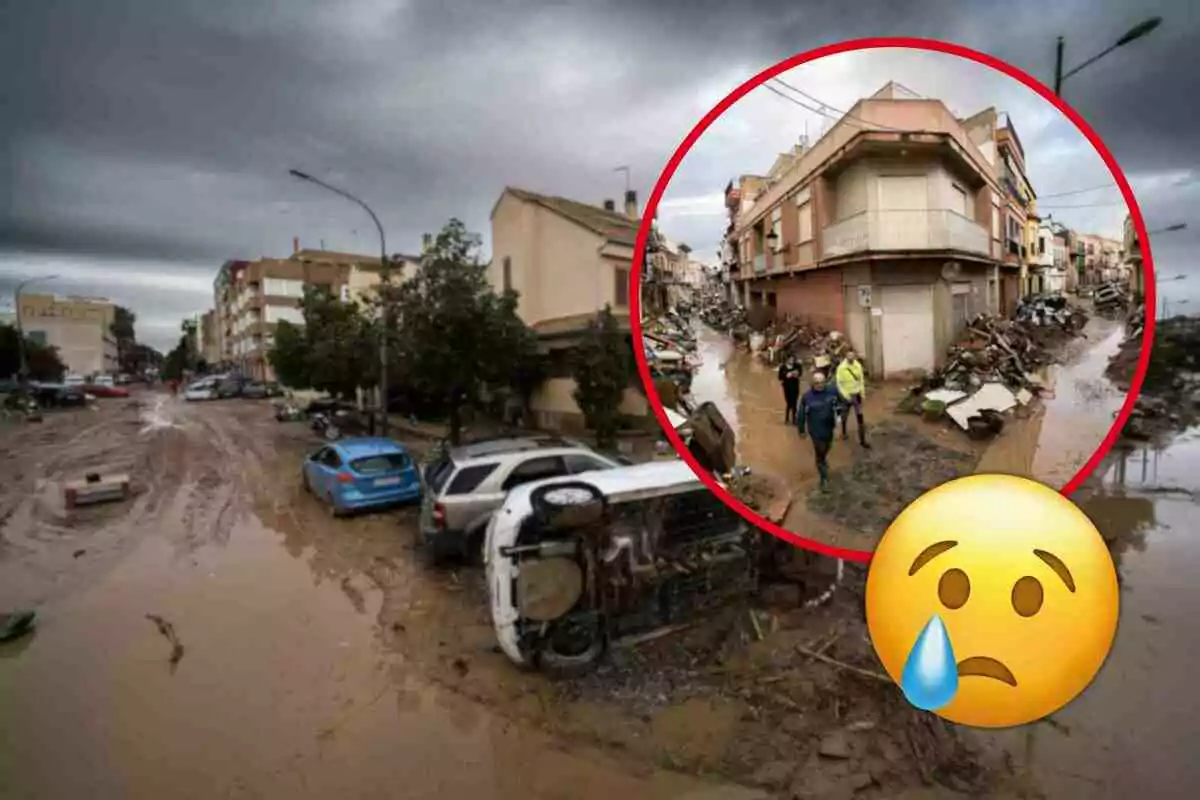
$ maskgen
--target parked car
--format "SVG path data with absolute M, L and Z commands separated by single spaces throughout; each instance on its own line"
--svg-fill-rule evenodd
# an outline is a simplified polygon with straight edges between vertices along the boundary
M 375 508 L 419 499 L 422 493 L 419 470 L 403 446 L 389 439 L 373 437 L 342 439 L 320 448 L 305 460 L 302 470 L 303 487 L 326 503 L 335 517 L 354 511 Z
M 240 379 L 234 378 L 226 378 L 217 382 L 217 395 L 219 399 L 226 399 L 235 398 L 241 396 L 245 384 Z
M 111 387 L 115 386 L 115 382 L 113 376 L 105 374 L 97 374 L 90 383 L 91 386 L 106 387 Z
M 184 391 L 183 396 L 186 401 L 191 401 L 214 400 L 218 398 L 218 383 L 210 379 L 203 379 L 187 386 Z
M 110 383 L 100 383 L 88 384 L 83 387 L 86 392 L 98 398 L 122 398 L 129 397 L 130 392 L 126 388 L 114 385 L 111 381 Z
M 426 487 L 419 523 L 420 537 L 435 562 L 440 563 L 453 558 L 480 559 L 484 530 L 493 512 L 502 505 L 506 494 L 516 486 L 549 477 L 578 474 L 621 466 L 616 460 L 596 453 L 581 443 L 555 437 L 506 437 L 479 441 L 451 449 L 427 467 L 423 476 Z
M 84 376 L 76 374 L 67 374 L 63 380 L 63 385 L 70 386 L 83 386 L 86 382 Z
M 81 407 L 86 405 L 89 397 L 82 387 L 63 384 L 41 383 L 30 384 L 30 396 L 39 408 L 56 408 Z
M 259 381 L 251 381 L 243 384 L 241 392 L 242 397 L 250 399 L 259 399 L 277 397 L 281 397 L 285 394 L 279 384 Z
M 759 533 L 703 485 L 684 461 L 655 462 L 532 483 L 514 489 L 489 524 L 484 547 L 491 614 L 499 646 L 513 662 L 562 675 L 592 669 L 614 641 L 687 621 L 749 596 L 758 586 Z

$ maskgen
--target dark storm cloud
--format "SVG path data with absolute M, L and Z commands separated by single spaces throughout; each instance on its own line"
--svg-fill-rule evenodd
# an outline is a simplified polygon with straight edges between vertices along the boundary
M 434 230 L 453 214 L 486 234 L 488 213 L 503 184 L 512 183 L 595 201 L 620 194 L 623 179 L 612 168 L 627 163 L 643 200 L 669 154 L 699 117 L 735 84 L 787 54 L 843 38 L 890 33 L 950 38 L 1001 56 L 1049 80 L 1056 32 L 1068 31 L 1068 66 L 1102 48 L 1139 19 L 1158 13 L 1168 20 L 1152 37 L 1123 49 L 1068 81 L 1066 95 L 1105 137 L 1128 173 L 1151 174 L 1197 168 L 1193 132 L 1198 49 L 1196 12 L 1182 0 L 1116 8 L 1082 0 L 1062 3 L 830 2 L 589 2 L 585 3 L 266 0 L 154 0 L 29 2 L 6 3 L 0 16 L 0 143 L 8 157 L 0 162 L 0 246 L 11 251 L 34 247 L 157 258 L 167 271 L 175 259 L 248 257 L 285 252 L 296 234 L 309 244 L 371 252 L 376 246 L 370 224 L 353 206 L 286 177 L 293 166 L 352 188 L 381 212 L 393 250 L 412 250 L 423 231 Z M 719 191 L 734 173 L 755 167 L 716 160 L 705 166 L 702 193 Z M 1162 214 L 1179 210 L 1163 201 Z

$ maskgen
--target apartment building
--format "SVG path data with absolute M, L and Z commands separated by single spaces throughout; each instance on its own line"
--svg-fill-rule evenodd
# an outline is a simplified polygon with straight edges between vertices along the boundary
M 570 352 L 597 312 L 608 304 L 624 331 L 629 331 L 630 278 L 635 242 L 640 221 L 636 193 L 626 192 L 623 214 L 610 199 L 602 207 L 506 186 L 491 213 L 492 258 L 488 268 L 488 280 L 497 292 L 512 289 L 519 293 L 517 314 L 537 334 L 550 365 L 549 376 L 530 398 L 530 409 L 537 425 L 549 429 L 582 430 L 585 421 L 573 397 L 574 388 Z M 639 382 L 634 376 L 620 410 L 629 417 L 655 424 Z
M 1005 123 L 997 131 L 996 137 L 999 156 L 998 163 L 998 177 L 1004 190 L 1001 203 L 1004 238 L 1004 261 L 1009 264 L 1016 264 L 1020 269 L 1019 283 L 1021 296 L 1035 292 L 1036 277 L 1030 272 L 1032 243 L 1035 238 L 1039 221 L 1035 209 L 1036 197 L 1027 176 L 1024 150 L 1011 119 L 1006 115 Z
M 859 101 L 811 147 L 804 141 L 778 158 L 767 176 L 745 176 L 725 192 L 733 223 L 725 262 L 748 307 L 763 307 L 846 333 L 872 374 L 890 376 L 932 369 L 942 362 L 947 347 L 972 315 L 1015 305 L 1019 289 L 1020 259 L 1006 260 L 1001 221 L 1010 203 L 999 178 L 999 128 L 994 108 L 960 120 L 938 99 L 916 99 L 892 82 L 870 97 Z M 1012 229 L 1011 238 L 1020 241 L 1024 227 Z
M 265 257 L 255 261 L 228 261 L 223 264 L 214 282 L 214 312 L 221 365 L 238 371 L 251 378 L 270 380 L 274 378 L 268 357 L 277 323 L 284 320 L 301 326 L 304 321 L 301 305 L 306 285 L 321 288 L 345 300 L 364 300 L 379 280 L 380 258 L 362 255 L 300 248 L 298 239 L 293 241 L 293 255 L 281 259 Z M 416 263 L 420 259 L 401 255 L 393 269 L 401 269 Z
M 1123 224 L 1123 250 L 1129 276 L 1130 285 L 1135 293 L 1140 296 L 1144 295 L 1144 279 L 1141 247 L 1136 227 L 1133 223 L 1131 216 L 1127 214 Z
M 115 317 L 115 307 L 109 300 L 102 298 L 21 293 L 17 311 L 22 329 L 29 338 L 41 344 L 55 347 L 69 374 L 88 376 L 100 374 L 116 374 L 119 370 L 117 341 L 110 330 Z
M 1066 248 L 1066 232 L 1061 225 L 1050 221 L 1039 221 L 1036 239 L 1031 248 L 1031 269 L 1033 289 L 1034 293 L 1065 293 L 1068 289 L 1068 262 Z

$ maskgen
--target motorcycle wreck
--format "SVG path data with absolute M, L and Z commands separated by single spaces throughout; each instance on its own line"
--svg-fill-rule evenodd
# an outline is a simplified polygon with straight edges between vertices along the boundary
M 639 639 L 661 629 L 687 624 L 719 606 L 746 599 L 757 590 L 759 533 L 709 491 L 683 461 L 656 462 L 541 481 L 514 489 L 489 525 L 485 550 L 491 611 L 499 645 L 513 662 L 565 677 L 595 667 L 611 646 Z

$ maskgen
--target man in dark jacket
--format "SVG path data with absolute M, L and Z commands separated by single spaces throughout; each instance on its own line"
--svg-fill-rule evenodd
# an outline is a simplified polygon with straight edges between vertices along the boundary
M 825 375 L 819 371 L 812 375 L 812 386 L 801 398 L 796 416 L 796 424 L 801 436 L 808 434 L 812 441 L 817 470 L 820 477 L 820 488 L 824 491 L 828 484 L 828 469 L 827 458 L 836 431 L 838 412 L 842 400 L 836 389 L 826 383 Z
M 785 404 L 785 424 L 789 422 L 795 422 L 797 404 L 800 392 L 800 381 L 802 370 L 794 355 L 789 354 L 779 368 L 778 373 L 778 378 L 784 394 Z

